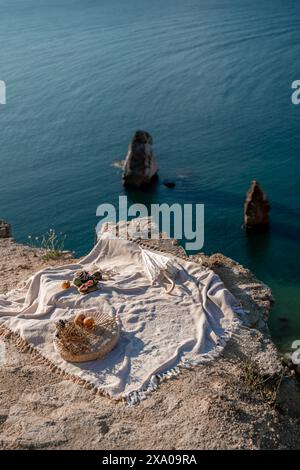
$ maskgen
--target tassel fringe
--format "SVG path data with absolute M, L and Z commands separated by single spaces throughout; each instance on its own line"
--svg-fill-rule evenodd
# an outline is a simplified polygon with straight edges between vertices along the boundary
M 48 367 L 50 371 L 55 373 L 74 383 L 84 387 L 85 389 L 90 390 L 93 395 L 103 396 L 112 400 L 115 402 L 125 401 L 125 398 L 121 397 L 117 398 L 111 396 L 108 392 L 104 390 L 99 387 L 95 387 L 92 383 L 84 379 L 78 377 L 65 371 L 51 362 L 50 360 L 45 357 L 36 349 L 25 340 L 17 333 L 10 330 L 4 326 L 0 326 L 0 337 L 7 340 L 7 339 L 12 340 L 18 349 L 22 353 L 28 353 L 40 364 Z

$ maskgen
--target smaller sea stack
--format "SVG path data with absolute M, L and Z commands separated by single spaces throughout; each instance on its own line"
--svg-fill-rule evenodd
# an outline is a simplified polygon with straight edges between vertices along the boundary
M 251 184 L 251 185 L 247 193 L 245 202 L 244 207 L 244 226 L 246 230 L 264 230 L 268 229 L 269 225 L 269 218 L 270 204 L 265 193 L 263 191 L 258 182 L 255 179 Z

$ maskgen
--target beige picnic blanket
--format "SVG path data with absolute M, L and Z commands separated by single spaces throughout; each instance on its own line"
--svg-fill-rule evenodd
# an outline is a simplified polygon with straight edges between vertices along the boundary
M 77 378 L 79 382 L 87 384 L 97 392 L 106 394 L 113 398 L 126 398 L 129 404 L 133 404 L 146 397 L 164 378 L 178 374 L 181 367 L 189 367 L 212 359 L 218 355 L 237 323 L 240 309 L 233 295 L 226 289 L 218 276 L 211 270 L 189 261 L 145 249 L 133 242 L 117 239 L 101 238 L 92 251 L 80 263 L 43 269 L 29 278 L 24 288 L 0 296 L 0 328 L 14 332 L 34 351 L 68 377 Z M 122 328 L 119 344 L 104 359 L 77 364 L 65 362 L 56 350 L 53 341 L 56 321 L 66 319 L 85 309 L 97 309 L 120 317 Z M 71 280 L 78 269 L 90 271 L 97 269 L 114 270 L 115 274 L 112 279 L 100 283 L 100 290 L 81 296 L 74 287 L 64 291 L 61 287 L 62 280 Z M 175 282 L 175 286 L 171 294 L 167 294 L 168 282 L 162 273 L 165 268 Z

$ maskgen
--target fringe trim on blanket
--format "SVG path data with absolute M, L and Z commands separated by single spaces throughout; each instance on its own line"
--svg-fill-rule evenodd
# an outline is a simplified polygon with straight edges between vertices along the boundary
M 73 374 L 71 374 L 63 370 L 41 354 L 36 348 L 31 345 L 25 340 L 17 333 L 12 331 L 4 326 L 0 326 L 0 336 L 4 339 L 12 340 L 20 352 L 25 353 L 31 354 L 34 359 L 40 364 L 47 366 L 51 372 L 53 372 L 63 377 L 64 379 L 69 380 L 83 387 L 88 390 L 90 390 L 92 394 L 101 396 L 106 397 L 116 402 L 125 401 L 125 397 L 119 397 L 117 398 L 112 396 L 106 391 L 99 387 L 94 386 L 92 383 Z
M 153 375 L 148 382 L 138 389 L 125 395 L 125 398 L 128 406 L 134 406 L 147 398 L 149 394 L 156 390 L 161 383 L 169 379 L 177 378 L 184 369 L 190 369 L 198 366 L 202 364 L 206 364 L 219 357 L 221 353 L 232 336 L 242 324 L 238 318 L 231 323 L 230 329 L 227 329 L 226 333 L 220 337 L 217 345 L 213 350 L 208 353 L 201 354 L 198 360 L 183 360 L 176 366 L 162 373 Z M 234 313 L 240 314 L 243 309 L 238 306 L 232 309 L 236 312 Z
M 242 323 L 237 317 L 231 324 L 224 335 L 219 337 L 219 343 L 211 352 L 202 354 L 197 361 L 183 360 L 176 366 L 164 372 L 153 375 L 148 382 L 138 389 L 125 395 L 114 397 L 108 392 L 86 380 L 78 377 L 63 370 L 41 354 L 39 351 L 25 340 L 17 333 L 4 326 L 0 326 L 0 337 L 13 340 L 14 343 L 21 352 L 31 354 L 38 363 L 47 366 L 51 372 L 55 373 L 67 380 L 79 385 L 90 391 L 93 395 L 97 395 L 105 397 L 117 402 L 125 402 L 128 406 L 132 406 L 136 405 L 147 398 L 149 394 L 156 390 L 161 383 L 167 380 L 175 378 L 180 374 L 182 370 L 187 369 L 209 362 L 217 358 L 224 349 L 228 341 L 236 331 L 238 327 L 242 326 Z M 182 259 L 186 261 L 191 261 L 187 255 L 174 255 L 170 253 L 162 251 L 155 245 L 148 245 L 141 240 L 129 238 L 127 239 L 149 250 L 156 251 L 163 254 L 169 254 L 175 258 Z M 245 313 L 241 305 L 233 308 L 233 311 L 240 316 Z
M 128 241 L 130 241 L 137 244 L 137 245 L 141 246 L 150 251 L 155 251 L 163 255 L 170 255 L 174 258 L 182 259 L 186 261 L 191 261 L 191 260 L 188 255 L 176 255 L 170 252 L 166 252 L 161 250 L 157 245 L 151 245 L 143 242 L 143 239 L 137 239 L 129 237 L 128 236 Z

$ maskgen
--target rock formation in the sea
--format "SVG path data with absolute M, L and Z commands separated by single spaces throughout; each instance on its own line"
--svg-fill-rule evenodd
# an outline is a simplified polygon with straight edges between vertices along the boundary
M 11 236 L 11 225 L 5 221 L 4 220 L 0 220 L 0 238 L 10 238 Z
M 163 185 L 167 187 L 168 188 L 172 189 L 175 188 L 176 184 L 174 181 L 166 180 L 164 180 L 163 183 Z
M 157 174 L 158 168 L 156 160 L 153 153 L 152 145 L 153 141 L 151 136 L 147 131 L 137 130 L 129 146 L 125 162 L 123 174 L 123 182 L 124 186 L 128 186 L 140 188 L 149 184 Z
M 244 226 L 247 230 L 258 229 L 264 229 L 268 228 L 269 224 L 269 217 L 270 205 L 266 195 L 263 191 L 258 182 L 255 179 L 251 184 L 250 188 L 247 193 L 245 202 L 244 207 Z

